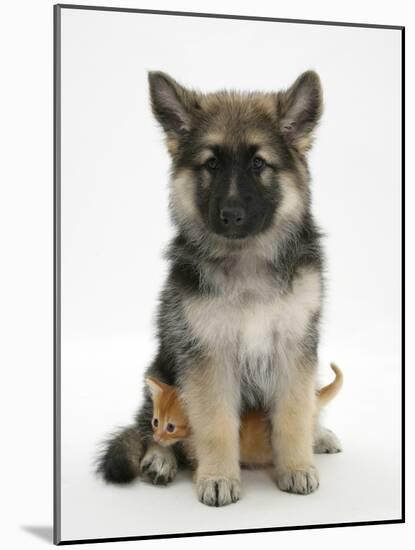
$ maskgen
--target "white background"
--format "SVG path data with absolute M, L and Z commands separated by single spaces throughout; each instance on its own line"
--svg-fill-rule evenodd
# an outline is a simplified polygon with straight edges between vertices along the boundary
M 134 14 L 63 9 L 62 16 L 62 540 L 180 532 L 392 519 L 400 518 L 400 365 L 400 278 L 401 38 L 400 31 L 341 27 Z M 321 75 L 325 96 L 325 112 L 310 159 L 316 216 L 327 233 L 328 293 L 321 349 L 321 379 L 330 379 L 329 360 L 336 360 L 345 371 L 346 385 L 341 397 L 329 408 L 327 420 L 344 440 L 345 454 L 334 457 L 318 457 L 322 488 L 308 499 L 281 494 L 263 472 L 244 474 L 242 502 L 220 510 L 210 510 L 196 502 L 188 476 L 162 492 L 140 482 L 126 488 L 104 485 L 90 474 L 99 441 L 115 426 L 129 423 L 139 401 L 143 372 L 155 353 L 153 318 L 166 267 L 160 255 L 173 231 L 168 222 L 168 157 L 149 107 L 147 69 L 164 69 L 180 81 L 207 90 L 221 88 L 276 90 L 289 86 L 301 72 L 312 67 Z
M 51 331 L 52 327 L 51 304 L 51 131 L 51 39 L 51 10 L 48 2 L 37 2 L 14 10 L 16 19 L 10 20 L 4 15 L 9 33 L 1 34 L 7 41 L 2 50 L 16 55 L 6 58 L 10 75 L 7 80 L 11 93 L 1 102 L 9 125 L 3 149 L 14 146 L 4 158 L 2 184 L 8 194 L 2 203 L 7 206 L 1 218 L 4 225 L 2 235 L 6 236 L 2 293 L 2 303 L 7 305 L 2 333 L 4 337 L 4 371 L 11 376 L 4 381 L 3 418 L 6 422 L 4 436 L 7 447 L 4 482 L 8 500 L 8 510 L 13 519 L 8 520 L 5 534 L 14 537 L 19 547 L 31 547 L 45 542 L 28 534 L 27 527 L 51 525 Z M 352 2 L 342 10 L 337 6 L 324 9 L 323 3 L 316 3 L 312 6 L 295 4 L 289 8 L 267 11 L 260 3 L 254 12 L 240 3 L 238 13 L 403 24 L 410 24 L 409 15 L 399 11 L 399 4 L 395 4 L 393 14 L 380 3 L 376 3 L 376 18 L 360 4 L 355 9 Z M 258 535 L 265 546 L 278 543 L 300 544 L 304 539 L 313 546 L 318 543 L 319 547 L 335 543 L 341 546 L 361 542 L 363 536 L 377 537 L 380 547 L 385 547 L 406 536 L 408 527 L 403 526 L 378 527 L 349 529 L 337 530 Z M 249 544 L 254 535 L 242 537 L 215 538 L 215 544 Z M 345 392 L 331 412 L 337 428 L 342 417 L 334 410 L 347 412 Z M 156 544 L 178 547 L 197 543 L 193 540 L 139 543 L 144 547 Z M 200 3 L 198 10 L 215 11 L 215 3 Z M 177 1 L 177 9 L 195 9 L 194 5 Z M 217 11 L 232 12 L 231 7 L 222 2 Z M 150 7 L 168 8 L 167 3 L 155 2 Z M 210 544 L 213 539 L 200 539 L 197 544 Z M 16 475 L 12 475 L 11 465 L 19 467 Z M 12 98 L 17 100 L 15 109 L 9 105 Z M 408 387 L 411 387 L 411 373 L 408 371 Z M 251 499 L 256 484 L 249 488 Z M 22 28 L 28 41 L 22 41 Z M 412 168 L 408 165 L 409 182 Z M 370 431 L 366 439 L 373 438 Z

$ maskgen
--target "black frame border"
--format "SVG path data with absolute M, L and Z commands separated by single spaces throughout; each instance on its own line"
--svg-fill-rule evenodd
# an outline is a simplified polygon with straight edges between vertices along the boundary
M 405 523 L 405 26 L 312 20 L 295 19 L 209 13 L 188 12 L 70 4 L 54 4 L 53 9 L 53 90 L 54 94 L 53 109 L 53 287 L 53 428 L 54 435 L 53 450 L 54 478 L 53 501 L 53 541 L 55 545 L 62 545 L 164 539 L 203 536 L 269 532 L 360 526 L 366 526 Z M 401 184 L 402 196 L 401 200 L 402 274 L 402 284 L 401 295 L 402 317 L 401 414 L 402 425 L 401 488 L 401 518 L 396 519 L 277 527 L 179 533 L 71 540 L 61 540 L 61 407 L 61 280 L 61 13 L 61 9 L 94 10 L 159 15 L 259 21 L 270 22 L 396 30 L 401 32 Z
M 54 435 L 53 448 L 54 481 L 53 490 L 53 541 L 56 545 L 61 543 L 61 405 L 61 8 L 55 4 L 53 14 L 53 90 L 54 94 L 53 103 L 53 220 L 54 227 L 53 236 L 53 358 L 54 365 L 53 372 L 53 386 L 54 390 L 53 401 L 53 431 Z

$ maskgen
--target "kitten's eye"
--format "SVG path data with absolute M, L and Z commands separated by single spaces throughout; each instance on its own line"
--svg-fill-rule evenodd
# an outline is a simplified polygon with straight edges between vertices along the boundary
M 253 160 L 253 165 L 254 169 L 259 170 L 260 170 L 265 167 L 265 161 L 260 157 L 256 156 Z
M 216 169 L 218 165 L 218 161 L 216 157 L 212 157 L 208 159 L 205 164 L 206 167 L 211 170 L 215 170 Z
M 156 428 L 158 427 L 159 423 L 158 419 L 156 418 L 154 418 L 152 424 L 153 422 L 153 426 Z
M 171 423 L 168 423 L 166 427 L 167 432 L 171 433 L 174 432 L 175 428 L 175 425 Z

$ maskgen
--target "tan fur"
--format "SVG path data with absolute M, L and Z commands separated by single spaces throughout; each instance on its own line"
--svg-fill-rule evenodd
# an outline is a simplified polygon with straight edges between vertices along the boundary
M 208 131 L 202 139 L 204 144 L 207 148 L 211 149 L 217 145 L 223 145 L 224 141 L 224 137 L 225 137 L 222 131 L 216 130 L 215 130 Z
M 324 406 L 336 396 L 342 386 L 343 380 L 342 371 L 332 362 L 331 367 L 336 376 L 334 381 L 316 392 L 316 401 L 308 392 L 307 386 L 301 387 L 299 392 L 291 396 L 276 413 L 280 427 L 276 433 L 271 434 L 271 424 L 264 412 L 259 410 L 250 411 L 241 417 L 239 435 L 240 461 L 243 466 L 267 466 L 273 464 L 273 452 L 271 441 L 274 436 L 278 447 L 281 438 L 287 440 L 297 447 L 297 432 L 301 423 L 307 422 L 309 418 L 317 419 L 319 408 Z M 160 444 L 167 446 L 186 439 L 186 452 L 191 461 L 196 459 L 190 428 L 183 404 L 176 388 L 148 376 L 147 381 L 153 397 L 153 416 L 159 419 L 161 427 L 157 430 L 153 428 L 154 434 Z M 298 464 L 298 458 L 291 453 L 283 451 L 283 455 L 279 460 L 279 467 L 292 468 L 294 464 Z M 297 411 L 299 399 L 309 404 L 306 412 L 306 417 L 299 421 Z M 223 439 L 233 436 L 225 431 L 230 426 L 226 413 L 222 411 L 218 420 L 222 421 L 224 426 Z M 169 433 L 164 429 L 168 422 L 181 427 L 173 433 Z M 209 425 L 211 417 L 202 419 L 203 423 Z M 209 428 L 205 432 L 210 442 Z
M 303 377 L 297 377 L 297 384 L 290 387 L 290 391 L 282 394 L 272 414 L 272 423 L 273 429 L 271 439 L 276 470 L 277 479 L 281 479 L 285 474 L 294 475 L 298 472 L 303 472 L 307 474 L 314 468 L 313 461 L 313 431 L 316 406 L 316 395 L 314 389 L 314 376 L 304 370 Z
M 249 138 L 248 143 L 249 144 L 253 143 L 259 147 L 259 148 L 256 154 L 264 159 L 266 162 L 278 164 L 280 161 L 280 157 L 276 154 L 275 149 L 267 145 L 267 144 L 264 140 L 257 142 L 253 141 L 252 143 Z
M 251 411 L 242 416 L 241 420 L 240 439 L 240 461 L 243 466 L 267 466 L 272 464 L 273 460 L 272 449 L 270 444 L 271 430 L 270 423 L 262 411 Z
M 213 156 L 212 147 L 207 147 L 206 149 L 202 149 L 200 152 L 195 155 L 195 161 L 200 164 L 204 164 L 207 160 Z M 213 143 L 213 146 L 217 143 L 213 142 Z
M 173 139 L 171 136 L 167 136 L 166 139 L 166 144 L 168 151 L 173 158 L 178 152 L 178 148 L 179 149 L 177 140 Z
M 239 419 L 233 411 L 238 409 L 231 400 L 236 397 L 229 386 L 230 381 L 224 376 L 223 369 L 219 368 L 215 361 L 211 360 L 196 368 L 186 379 L 183 394 L 186 398 L 185 407 L 191 429 L 191 437 L 195 452 L 195 457 L 197 465 L 196 477 L 197 481 L 202 483 L 206 480 L 221 478 L 238 482 L 240 477 L 239 466 Z
M 260 113 L 265 113 L 271 118 L 276 119 L 275 104 L 275 97 L 273 94 L 261 93 L 252 93 L 248 94 L 235 91 L 220 91 L 220 92 L 205 94 L 199 94 L 198 99 L 202 109 L 204 112 L 212 114 L 219 112 L 226 114 L 240 111 L 249 116 L 255 117 Z
M 197 208 L 194 199 L 195 189 L 193 175 L 189 169 L 182 169 L 171 181 L 171 199 L 176 211 L 181 218 L 189 223 L 202 224 L 200 213 Z

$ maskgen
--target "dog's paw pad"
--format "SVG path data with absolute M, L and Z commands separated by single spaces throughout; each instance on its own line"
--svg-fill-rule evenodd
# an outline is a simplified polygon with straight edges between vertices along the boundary
M 198 479 L 196 486 L 199 501 L 209 506 L 223 506 L 228 504 L 237 502 L 240 497 L 240 484 L 238 480 L 223 478 L 204 478 L 202 477 Z
M 309 469 L 288 471 L 282 473 L 277 476 L 277 485 L 282 491 L 299 494 L 307 495 L 315 491 L 319 486 L 319 478 L 318 473 L 315 467 L 311 466 Z

